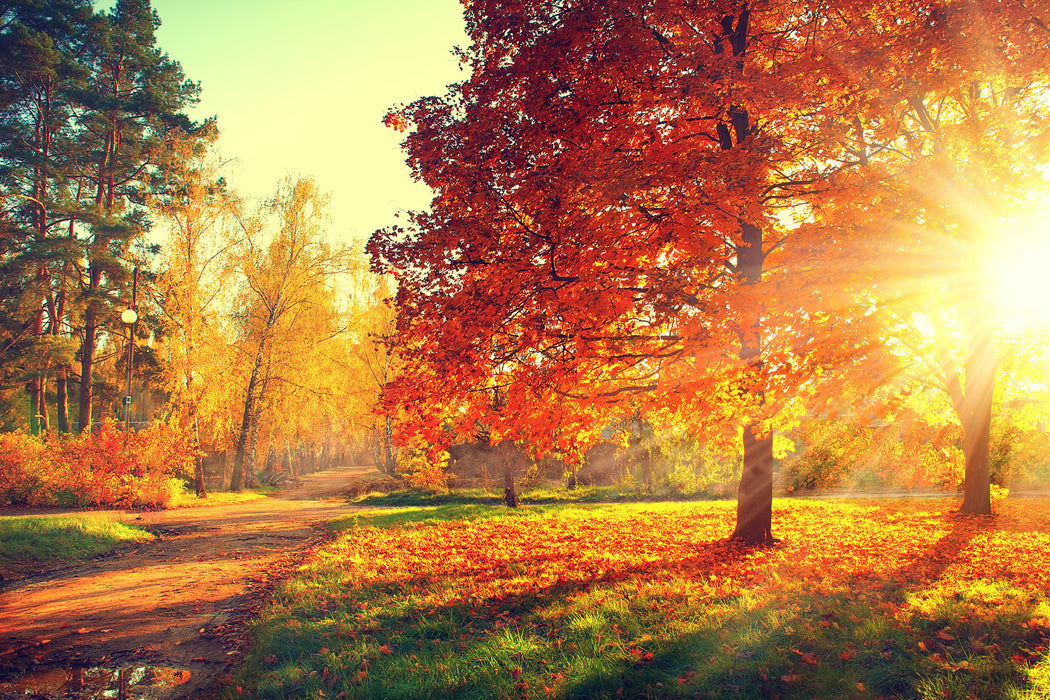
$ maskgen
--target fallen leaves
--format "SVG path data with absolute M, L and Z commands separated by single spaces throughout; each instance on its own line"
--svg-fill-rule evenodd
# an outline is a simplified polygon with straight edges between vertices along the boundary
M 755 549 L 727 539 L 735 514 L 731 503 L 671 504 L 522 511 L 488 519 L 448 518 L 440 510 L 435 518 L 370 528 L 365 515 L 302 572 L 316 578 L 317 586 L 291 590 L 277 602 L 285 612 L 278 620 L 284 634 L 301 636 L 324 628 L 327 647 L 314 646 L 294 663 L 316 664 L 316 675 L 324 680 L 328 663 L 344 663 L 343 680 L 352 684 L 379 682 L 390 672 L 427 675 L 413 653 L 427 643 L 449 658 L 510 631 L 535 640 L 535 653 L 550 657 L 538 666 L 517 654 L 502 662 L 500 675 L 516 688 L 557 695 L 568 681 L 553 678 L 553 668 L 572 678 L 570 660 L 591 656 L 618 661 L 625 673 L 651 676 L 688 693 L 736 688 L 745 677 L 771 694 L 790 694 L 822 677 L 838 692 L 875 692 L 877 669 L 893 668 L 895 673 L 980 676 L 988 662 L 1014 668 L 1042 662 L 1047 646 L 1046 570 L 1050 547 L 1044 514 L 1050 506 L 1006 502 L 999 518 L 960 518 L 949 501 L 775 501 L 779 545 Z M 680 630 L 691 630 L 704 651 L 672 650 Z M 415 628 L 446 618 L 453 627 L 447 639 Z M 271 647 L 257 657 L 278 673 L 278 654 L 287 661 L 284 651 Z M 328 641 L 328 625 L 338 626 L 341 642 Z

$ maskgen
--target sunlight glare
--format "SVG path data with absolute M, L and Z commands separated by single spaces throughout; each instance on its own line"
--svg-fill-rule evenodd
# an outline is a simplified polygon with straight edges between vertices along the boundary
M 1028 229 L 993 253 L 990 263 L 995 293 L 995 301 L 1002 314 L 1001 322 L 1010 330 L 1018 330 L 1050 326 L 1050 219 L 1044 206 L 1041 218 L 1032 218 Z

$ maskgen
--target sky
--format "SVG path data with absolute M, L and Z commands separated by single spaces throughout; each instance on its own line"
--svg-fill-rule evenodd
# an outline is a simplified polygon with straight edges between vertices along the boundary
M 373 230 L 397 223 L 396 212 L 426 208 L 431 197 L 428 187 L 413 181 L 399 144 L 405 136 L 380 123 L 388 108 L 423 96 L 443 94 L 447 85 L 465 79 L 452 47 L 468 47 L 459 0 L 152 0 L 152 5 L 162 21 L 156 44 L 182 66 L 187 78 L 202 83 L 201 103 L 189 113 L 194 120 L 216 115 L 221 133 L 219 149 L 223 157 L 235 159 L 227 179 L 242 196 L 261 199 L 272 195 L 283 177 L 313 176 L 321 190 L 331 195 L 332 241 L 349 242 L 367 238 Z

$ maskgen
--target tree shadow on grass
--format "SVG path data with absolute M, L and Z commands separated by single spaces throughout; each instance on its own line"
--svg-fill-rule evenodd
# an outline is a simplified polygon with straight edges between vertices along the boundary
M 463 583 L 441 581 L 463 596 L 433 605 L 410 597 L 435 582 L 426 576 L 332 592 L 332 601 L 320 600 L 296 626 L 261 644 L 255 658 L 293 648 L 288 635 L 298 638 L 296 687 L 277 685 L 268 697 L 315 689 L 358 697 L 512 697 L 520 695 L 581 698 L 650 697 L 915 697 L 923 695 L 992 697 L 1009 688 L 1022 690 L 1031 685 L 1025 667 L 1011 658 L 1015 650 L 1045 648 L 1045 631 L 1026 630 L 1019 624 L 1032 615 L 1031 600 L 1017 599 L 993 612 L 997 619 L 955 628 L 946 639 L 942 619 L 903 609 L 907 597 L 940 581 L 977 536 L 993 527 L 994 521 L 950 515 L 950 531 L 930 546 L 903 559 L 887 556 L 887 570 L 866 572 L 842 581 L 850 587 L 829 592 L 801 588 L 749 599 L 716 583 L 760 551 L 726 539 L 699 543 L 689 556 L 627 564 L 614 562 L 599 570 L 531 587 L 523 593 L 480 596 Z M 524 552 L 489 573 L 507 580 L 545 564 L 544 555 Z M 404 518 L 370 521 L 379 527 L 434 519 L 429 509 Z M 246 679 L 266 670 L 258 665 L 241 674 Z M 947 607 L 942 618 L 956 621 L 959 612 Z M 681 582 L 664 588 L 646 588 L 653 582 Z M 463 567 L 464 583 L 478 571 Z M 339 643 L 345 651 L 332 655 L 327 650 Z M 324 685 L 324 669 L 337 681 Z M 351 685 L 345 680 L 368 670 Z M 463 519 L 449 511 L 448 520 Z

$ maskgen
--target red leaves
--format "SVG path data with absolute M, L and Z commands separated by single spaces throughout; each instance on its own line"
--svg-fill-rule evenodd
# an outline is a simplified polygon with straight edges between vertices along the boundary
M 638 647 L 633 642 L 628 645 L 628 652 L 634 660 L 636 668 L 646 665 L 655 658 L 653 653 Z
M 158 424 L 139 432 L 126 433 L 111 425 L 104 425 L 94 432 L 55 438 L 43 442 L 27 436 L 0 436 L 0 503 L 17 502 L 33 505 L 136 507 L 165 506 L 172 496 L 169 478 L 189 473 L 193 465 L 193 451 L 189 445 L 188 436 L 171 427 Z
M 382 121 L 384 125 L 394 129 L 399 132 L 404 132 L 409 126 L 409 122 L 404 113 L 400 111 L 391 110 L 387 112 Z
M 799 660 L 803 663 L 815 667 L 819 665 L 818 659 L 815 653 L 811 652 L 802 652 L 796 649 L 793 652 L 800 657 Z M 844 654 L 848 654 L 848 652 L 843 652 Z M 849 655 L 844 658 L 848 659 Z

